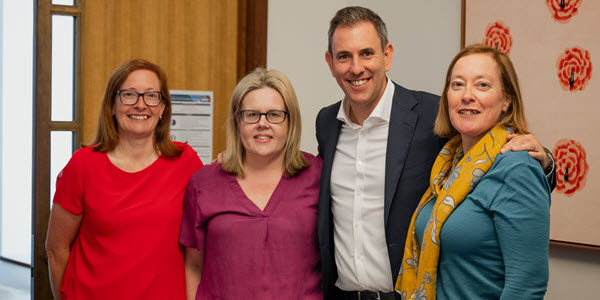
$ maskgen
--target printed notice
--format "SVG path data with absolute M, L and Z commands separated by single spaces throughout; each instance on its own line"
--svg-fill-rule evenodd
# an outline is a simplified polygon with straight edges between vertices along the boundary
M 198 91 L 170 90 L 172 106 L 171 136 L 172 140 L 186 143 L 192 147 L 198 154 L 203 164 L 209 164 L 212 159 L 212 137 L 213 133 L 212 129 L 213 119 L 213 92 L 207 91 Z

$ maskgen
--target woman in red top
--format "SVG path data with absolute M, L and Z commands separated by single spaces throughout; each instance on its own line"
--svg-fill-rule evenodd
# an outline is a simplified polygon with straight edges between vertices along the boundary
M 52 289 L 55 299 L 185 299 L 185 278 L 182 252 L 177 243 L 182 212 L 182 201 L 185 187 L 190 177 L 202 164 L 195 151 L 185 144 L 172 142 L 170 138 L 171 102 L 164 72 L 156 65 L 144 60 L 137 59 L 126 62 L 114 72 L 110 79 L 103 98 L 98 131 L 94 145 L 78 150 L 58 176 L 53 208 L 51 212 L 46 244 Z

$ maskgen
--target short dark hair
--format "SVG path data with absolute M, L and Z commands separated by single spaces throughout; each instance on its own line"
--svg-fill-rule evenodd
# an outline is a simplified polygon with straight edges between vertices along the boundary
M 328 34 L 328 50 L 331 55 L 333 55 L 332 50 L 332 41 L 333 35 L 336 29 L 341 26 L 354 26 L 362 22 L 369 22 L 374 26 L 378 34 L 383 51 L 388 43 L 387 30 L 385 22 L 381 19 L 379 15 L 367 8 L 358 6 L 350 6 L 338 10 L 334 17 L 330 20 L 330 26 Z

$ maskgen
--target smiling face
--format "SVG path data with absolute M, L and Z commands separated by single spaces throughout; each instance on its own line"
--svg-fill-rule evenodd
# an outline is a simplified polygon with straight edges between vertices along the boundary
M 511 100 L 505 97 L 497 63 L 487 54 L 472 54 L 461 58 L 457 61 L 453 68 L 447 93 L 449 117 L 453 127 L 461 134 L 465 152 L 498 123 L 502 112 L 510 108 Z
M 270 160 L 280 160 L 283 166 L 284 148 L 287 140 L 288 124 L 289 121 L 287 117 L 284 122 L 277 124 L 271 124 L 266 120 L 266 116 L 262 115 L 258 123 L 252 124 L 245 123 L 239 119 L 239 130 L 242 143 L 246 151 L 246 161 L 253 159 L 258 159 L 263 160 L 266 158 Z M 272 110 L 287 110 L 282 96 L 274 89 L 267 87 L 255 90 L 246 94 L 241 103 L 240 110 L 253 110 L 261 113 L 265 113 Z
M 155 128 L 165 108 L 164 100 L 157 106 L 151 107 L 146 105 L 140 96 L 135 105 L 125 105 L 119 100 L 119 96 L 115 94 L 115 99 L 113 109 L 113 113 L 117 120 L 119 136 L 120 139 L 130 139 L 153 138 Z M 154 72 L 143 69 L 132 71 L 120 87 L 119 90 L 130 90 L 139 93 L 143 93 L 151 91 L 160 91 L 160 82 L 157 76 Z
M 361 22 L 353 26 L 341 26 L 335 29 L 332 39 L 332 53 L 327 52 L 325 56 L 333 77 L 344 92 L 346 98 L 350 103 L 351 109 L 356 110 L 360 114 L 369 114 L 376 106 L 383 94 L 387 83 L 386 72 L 390 69 L 393 55 L 393 48 L 390 43 L 382 50 L 380 40 L 376 30 L 371 22 Z

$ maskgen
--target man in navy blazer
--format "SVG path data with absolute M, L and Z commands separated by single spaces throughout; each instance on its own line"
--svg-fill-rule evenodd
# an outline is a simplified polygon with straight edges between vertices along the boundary
M 318 235 L 321 255 L 324 299 L 401 299 L 393 291 L 404 251 L 404 246 L 411 217 L 421 197 L 428 187 L 431 168 L 436 157 L 446 141 L 432 132 L 440 97 L 429 93 L 409 90 L 389 80 L 386 75 L 391 66 L 394 50 L 388 41 L 385 24 L 378 15 L 368 9 L 360 7 L 347 7 L 337 12 L 330 24 L 328 50 L 325 55 L 329 68 L 345 95 L 343 100 L 321 110 L 317 116 L 316 127 L 319 155 L 323 158 L 318 216 Z M 546 167 L 554 163 L 545 153 L 541 144 L 531 135 L 515 137 L 504 148 L 514 150 L 527 150 Z

